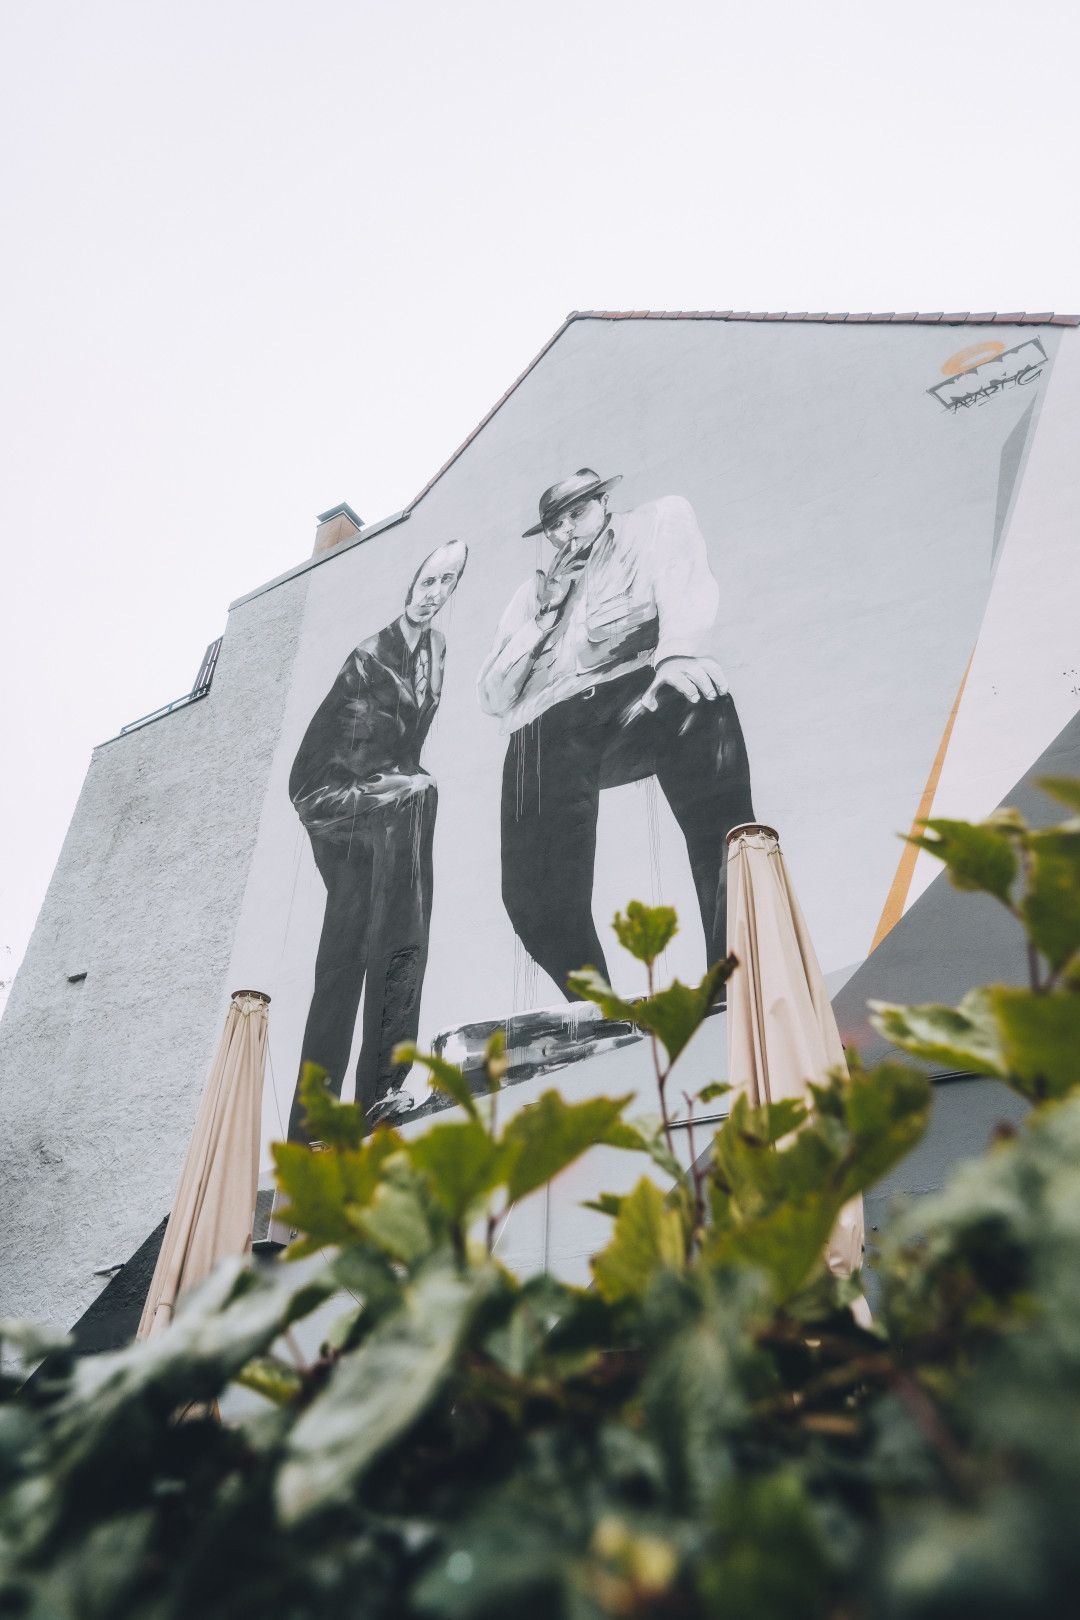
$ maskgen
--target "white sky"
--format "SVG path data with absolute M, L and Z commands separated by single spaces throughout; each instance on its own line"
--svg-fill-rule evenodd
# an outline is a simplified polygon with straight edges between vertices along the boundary
M 369 522 L 404 506 L 573 308 L 1080 311 L 1079 98 L 1080 8 L 1066 0 L 825 1 L 631 0 L 307 0 L 0 1 L 0 535 L 4 550 L 0 626 L 0 981 L 22 956 L 95 743 L 189 688 L 206 644 L 223 629 L 227 602 L 309 555 L 316 512 L 345 499 Z

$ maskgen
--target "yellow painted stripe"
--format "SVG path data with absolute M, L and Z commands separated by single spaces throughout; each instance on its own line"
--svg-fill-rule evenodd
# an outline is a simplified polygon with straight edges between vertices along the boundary
M 903 914 L 919 851 L 915 845 L 906 842 L 871 945 L 871 952 L 877 947 Z M 921 830 L 921 823 L 929 818 L 956 718 L 972 662 L 973 652 L 965 669 L 936 755 L 911 828 L 911 835 L 917 835 Z

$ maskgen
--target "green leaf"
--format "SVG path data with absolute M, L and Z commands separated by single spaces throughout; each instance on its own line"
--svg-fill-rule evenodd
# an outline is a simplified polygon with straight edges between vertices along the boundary
M 289 1224 L 306 1235 L 291 1245 L 289 1252 L 294 1259 L 321 1246 L 348 1242 L 356 1233 L 346 1214 L 342 1185 L 343 1175 L 338 1153 L 313 1149 L 304 1143 L 274 1142 L 271 1147 L 278 1188 L 288 1195 L 290 1201 L 285 1210 L 279 1212 Z
M 660 1268 L 682 1271 L 685 1265 L 685 1250 L 682 1223 L 677 1213 L 666 1206 L 664 1196 L 654 1183 L 644 1177 L 621 1203 L 610 1244 L 590 1261 L 599 1292 L 608 1301 L 643 1295 Z
M 372 1463 L 413 1425 L 432 1402 L 453 1364 L 473 1318 L 493 1284 L 487 1272 L 465 1276 L 441 1267 L 427 1271 L 406 1289 L 401 1308 L 381 1322 L 362 1346 L 338 1362 L 325 1386 L 292 1428 L 277 1483 L 278 1507 L 284 1523 L 290 1527 L 323 1507 L 347 1500 Z
M 337 1317 L 325 1331 L 320 1351 L 321 1356 L 339 1353 L 354 1346 L 364 1334 L 368 1324 L 368 1313 L 364 1303 L 358 1303 Z
M 824 1517 L 794 1467 L 768 1473 L 744 1476 L 725 1482 L 713 1505 L 715 1527 L 700 1574 L 702 1611 L 717 1620 L 735 1620 L 752 1615 L 753 1620 L 787 1620 L 794 1616 L 821 1617 L 842 1612 L 843 1606 L 834 1601 L 837 1554 L 828 1536 L 837 1537 L 835 1524 Z
M 1037 1103 L 1063 1097 L 1080 1085 L 1080 996 L 1070 992 L 1039 994 L 1020 989 L 993 987 L 987 992 L 1000 1028 L 1007 1078 L 1021 1093 Z
M 839 1188 L 843 1201 L 876 1185 L 922 1138 L 928 1124 L 932 1098 L 930 1082 L 924 1073 L 898 1063 L 884 1062 L 867 1071 L 855 1065 L 850 1076 L 835 1079 L 830 1086 L 840 1103 L 842 1120 L 848 1139 L 842 1158 Z M 812 1093 L 817 1105 L 823 1088 L 812 1087 Z
M 752 1355 L 751 1322 L 767 1318 L 771 1302 L 759 1278 L 746 1275 L 719 1274 L 699 1266 L 691 1279 L 673 1279 L 655 1289 L 648 1306 L 650 1323 L 660 1327 L 641 1396 L 647 1423 L 665 1463 L 666 1484 L 676 1507 L 697 1515 L 708 1511 L 720 1484 L 736 1464 L 732 1445 L 745 1429 L 750 1382 L 747 1376 Z
M 456 1063 L 448 1063 L 446 1058 L 437 1058 L 432 1051 L 421 1051 L 416 1043 L 409 1040 L 405 1040 L 392 1050 L 392 1063 L 418 1063 L 431 1074 L 431 1083 L 438 1092 L 442 1092 L 472 1115 L 476 1112 L 476 1101 L 469 1085 Z
M 455 1519 L 433 1557 L 421 1567 L 415 1584 L 410 1587 L 408 1607 L 382 1612 L 390 1620 L 407 1615 L 421 1620 L 505 1620 L 509 1616 L 521 1616 L 523 1620 L 592 1620 L 600 1613 L 593 1605 L 572 1604 L 575 1594 L 566 1566 L 570 1562 L 558 1531 L 558 1514 L 543 1501 L 547 1493 L 525 1475 L 513 1478 L 504 1494 L 482 1497 L 471 1515 Z M 568 1585 L 567 1603 L 560 1601 Z
M 403 1157 L 388 1167 L 369 1205 L 350 1211 L 358 1230 L 393 1259 L 412 1266 L 430 1254 L 445 1237 L 438 1206 L 433 1203 L 427 1180 Z
M 616 912 L 613 922 L 613 927 L 620 944 L 638 960 L 651 965 L 670 942 L 679 928 L 675 909 L 667 906 L 650 907 L 639 901 L 630 901 L 625 914 Z
M 595 1199 L 583 1201 L 582 1207 L 610 1217 L 617 1217 L 625 1200 L 623 1196 L 601 1192 Z
M 1076 812 L 1080 814 L 1080 778 L 1072 777 L 1049 776 L 1037 779 L 1036 785 L 1045 792 Z
M 574 995 L 597 1005 L 607 1018 L 628 1022 L 643 1027 L 640 1022 L 641 1001 L 627 1001 L 618 996 L 596 968 L 585 967 L 568 976 L 568 989 Z
M 734 1089 L 731 1084 L 724 1082 L 711 1082 L 701 1089 L 697 1094 L 698 1099 L 703 1103 L 711 1102 L 729 1093 Z
M 455 1224 L 462 1221 L 475 1204 L 497 1185 L 505 1181 L 520 1150 L 519 1146 L 495 1141 L 477 1118 L 437 1124 L 408 1144 L 410 1160 L 426 1177 L 435 1197 Z
M 647 1153 L 664 1172 L 675 1180 L 681 1179 L 683 1172 L 682 1166 L 670 1151 L 660 1120 L 649 1117 L 641 1117 L 631 1121 L 616 1119 L 603 1137 L 603 1145 Z
M 339 1286 L 360 1303 L 360 1309 L 355 1330 L 350 1336 L 350 1341 L 364 1337 L 375 1323 L 399 1305 L 403 1283 L 401 1269 L 395 1260 L 368 1244 L 353 1244 L 340 1250 L 330 1261 L 330 1269 Z
M 1030 862 L 1027 890 L 1020 907 L 1021 916 L 1030 938 L 1055 971 L 1061 969 L 1080 948 L 1080 827 L 1064 827 L 1029 834 L 1024 842 Z
M 798 1131 L 782 1149 L 769 1142 L 770 1131 L 766 1108 L 752 1109 L 745 1094 L 736 1097 L 729 1116 L 714 1136 L 712 1158 L 714 1219 L 717 1225 L 743 1223 L 777 1207 L 794 1204 L 827 1186 L 837 1173 L 847 1139 L 843 1130 L 830 1120 L 811 1120 Z
M 356 1238 L 357 1226 L 352 1211 L 371 1203 L 387 1160 L 403 1149 L 402 1139 L 391 1129 L 381 1125 L 359 1149 L 316 1149 L 300 1143 L 274 1143 L 271 1148 L 279 1188 L 288 1196 L 289 1204 L 279 1212 L 279 1220 L 305 1234 L 288 1249 L 289 1259 L 298 1259 L 324 1246 L 350 1242 Z
M 610 1331 L 609 1310 L 594 1292 L 572 1289 L 541 1272 L 519 1286 L 504 1278 L 503 1301 L 510 1309 L 499 1313 L 494 1325 L 484 1332 L 481 1351 L 515 1379 L 543 1381 L 547 1396 L 557 1393 L 555 1380 L 586 1374 L 602 1359 L 606 1331 Z M 506 1394 L 520 1417 L 531 1392 L 525 1386 Z M 476 1368 L 473 1388 L 482 1400 L 489 1391 L 486 1367 Z
M 557 1092 L 549 1091 L 523 1109 L 511 1120 L 504 1133 L 503 1142 L 515 1155 L 509 1170 L 508 1195 L 512 1203 L 550 1180 L 591 1146 L 605 1141 L 614 1122 L 630 1100 L 630 1095 L 615 1099 L 599 1097 L 576 1104 L 567 1104 Z
M 958 889 L 987 892 L 1008 905 L 1011 891 L 1019 870 L 1014 827 L 1000 822 L 985 821 L 979 824 L 935 817 L 922 823 L 926 831 L 923 835 L 910 837 L 907 841 L 935 855 L 945 863 L 952 882 Z
M 718 992 L 736 966 L 735 958 L 729 957 L 708 970 L 698 986 L 686 986 L 676 979 L 667 988 L 639 1001 L 628 1002 L 617 996 L 595 968 L 586 968 L 569 976 L 568 985 L 572 993 L 601 1007 L 606 1017 L 626 1021 L 656 1036 L 667 1052 L 669 1063 L 674 1063 L 716 1002 Z
M 261 1395 L 275 1405 L 283 1406 L 295 1399 L 302 1387 L 302 1381 L 297 1370 L 274 1356 L 253 1357 L 236 1375 L 235 1382 Z
M 986 989 L 969 991 L 956 1009 L 932 1004 L 908 1007 L 873 1001 L 868 1003 L 873 1026 L 894 1044 L 916 1057 L 940 1067 L 983 1075 L 1006 1077 L 1007 1069 L 992 1001 Z
M 792 1298 L 813 1271 L 824 1263 L 824 1250 L 842 1202 L 833 1192 L 808 1193 L 798 1200 L 777 1205 L 736 1223 L 719 1226 L 709 1236 L 705 1250 L 711 1262 L 756 1267 L 768 1276 L 778 1303 L 785 1303 Z
M 415 1043 L 399 1043 L 393 1050 L 392 1061 L 396 1064 L 417 1062 L 428 1070 L 434 1087 L 449 1096 L 471 1115 L 476 1115 L 477 1109 L 475 1100 L 468 1082 L 459 1067 L 435 1055 L 421 1052 Z
M 674 1063 L 715 1004 L 718 991 L 728 978 L 736 965 L 734 957 L 730 957 L 710 968 L 698 986 L 685 986 L 678 980 L 643 1003 L 639 1015 L 642 1025 L 657 1036 L 666 1050 L 670 1063 Z
M 223 1261 L 205 1281 L 180 1297 L 175 1317 L 166 1331 L 120 1350 L 77 1358 L 70 1390 L 55 1407 L 57 1450 L 65 1471 L 76 1469 L 101 1447 L 113 1454 L 120 1434 L 129 1433 L 133 1417 L 140 1428 L 155 1411 L 166 1421 L 174 1410 L 215 1400 L 229 1380 L 255 1357 L 264 1353 L 287 1326 L 313 1311 L 335 1292 L 336 1282 L 325 1268 L 297 1285 L 292 1267 L 273 1267 L 258 1273 L 240 1258 Z
M 486 1044 L 484 1056 L 484 1067 L 489 1093 L 494 1093 L 501 1088 L 509 1067 L 509 1061 L 506 1054 L 506 1039 L 505 1030 L 500 1027 L 493 1031 Z
M 300 1080 L 300 1099 L 304 1110 L 306 1130 L 310 1139 L 326 1146 L 337 1146 L 356 1149 L 360 1147 L 364 1136 L 363 1111 L 357 1103 L 341 1104 L 330 1089 L 326 1071 L 314 1064 L 304 1063 Z
M 711 1261 L 758 1268 L 767 1275 L 778 1303 L 787 1304 L 822 1264 L 824 1248 L 839 1212 L 848 1199 L 872 1185 L 913 1146 L 925 1129 L 930 1103 L 930 1084 L 923 1073 L 893 1063 L 867 1073 L 856 1065 L 850 1078 L 840 1070 L 823 1085 L 809 1087 L 815 1111 L 806 1118 L 804 1104 L 793 1099 L 752 1109 L 744 1093 L 736 1098 L 729 1117 L 714 1138 L 710 1200 L 713 1217 L 705 1248 Z
M 69 1533 L 34 1579 L 35 1597 L 32 1609 L 19 1600 L 28 1597 L 25 1585 L 10 1581 L 11 1565 L 5 1557 L 3 1593 L 7 1612 L 33 1616 L 33 1620 L 97 1620 L 135 1613 L 141 1605 L 139 1596 L 157 1527 L 153 1510 L 146 1504 L 139 1512 L 123 1513 L 117 1505 L 115 1515 L 83 1532 Z M 21 1585 L 14 1609 L 8 1606 Z
M 799 1098 L 785 1098 L 778 1101 L 764 1104 L 749 1113 L 741 1127 L 744 1138 L 759 1146 L 770 1146 L 781 1140 L 803 1123 L 807 1116 L 807 1105 Z

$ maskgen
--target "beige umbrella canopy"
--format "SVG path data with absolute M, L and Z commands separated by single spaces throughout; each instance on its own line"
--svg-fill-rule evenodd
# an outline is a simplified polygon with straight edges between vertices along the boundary
M 728 836 L 728 947 L 741 964 L 727 984 L 728 1077 L 733 1084 L 745 1087 L 754 1106 L 789 1098 L 808 1100 L 807 1082 L 823 1082 L 830 1069 L 846 1069 L 844 1051 L 820 967 L 781 852 L 777 832 L 757 823 L 734 828 Z M 863 1263 L 864 1221 L 861 1196 L 843 1207 L 827 1248 L 827 1261 L 834 1274 L 849 1275 Z
M 256 991 L 237 991 L 232 997 L 221 1041 L 203 1094 L 137 1335 L 146 1339 L 169 1325 L 179 1294 L 208 1275 L 220 1258 L 245 1252 L 250 1243 L 257 1188 L 263 1081 L 266 1053 L 268 996 Z

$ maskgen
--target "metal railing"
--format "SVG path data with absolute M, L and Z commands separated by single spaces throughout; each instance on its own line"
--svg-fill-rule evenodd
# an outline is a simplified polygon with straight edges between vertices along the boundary
M 202 660 L 191 691 L 181 697 L 122 727 L 118 735 L 122 736 L 145 726 L 199 700 L 207 695 L 211 686 L 223 639 L 219 637 L 208 646 Z

